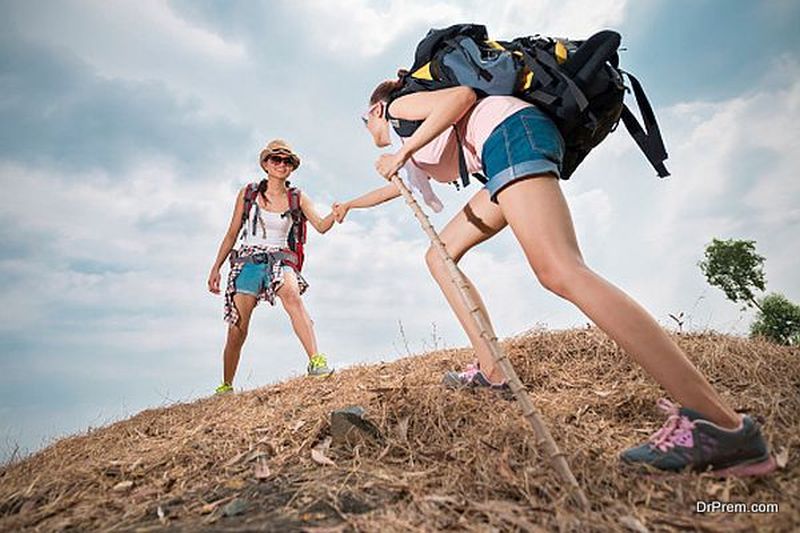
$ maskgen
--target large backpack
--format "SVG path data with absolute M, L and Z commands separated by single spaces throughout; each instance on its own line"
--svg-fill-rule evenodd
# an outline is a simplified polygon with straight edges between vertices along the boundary
M 282 216 L 290 216 L 292 220 L 292 227 L 287 238 L 288 247 L 291 252 L 284 261 L 294 267 L 297 271 L 301 271 L 304 261 L 304 247 L 306 240 L 306 225 L 307 220 L 300 206 L 301 191 L 295 187 L 288 187 L 287 192 L 289 208 Z M 257 229 L 257 221 L 255 216 L 250 220 L 250 212 L 259 192 L 259 182 L 247 184 L 244 194 L 244 207 L 242 217 L 242 232 L 248 231 L 248 225 L 251 232 L 254 236 Z
M 553 120 L 564 139 L 566 148 L 561 173 L 562 179 L 568 179 L 587 154 L 615 129 L 620 119 L 661 178 L 670 175 L 663 163 L 667 155 L 654 113 L 637 78 L 619 68 L 618 50 L 621 40 L 620 34 L 608 30 L 599 32 L 585 41 L 574 41 L 537 36 L 515 38 L 511 41 L 490 41 L 484 25 L 460 24 L 437 30 L 433 28 L 417 46 L 413 67 L 402 77 L 402 86 L 390 96 L 389 101 L 414 92 L 434 90 L 462 85 L 472 87 L 480 97 L 491 95 L 513 95 L 534 104 Z M 644 129 L 623 101 L 626 88 L 623 82 L 623 74 L 628 77 L 644 123 Z M 389 115 L 387 106 L 387 118 L 401 137 L 409 137 L 423 122 L 393 118 Z M 459 170 L 463 184 L 467 186 L 468 178 L 461 142 L 459 138 Z M 483 176 L 475 175 L 480 181 L 486 181 Z

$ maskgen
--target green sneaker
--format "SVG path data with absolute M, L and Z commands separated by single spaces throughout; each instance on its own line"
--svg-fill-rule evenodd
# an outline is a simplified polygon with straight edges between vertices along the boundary
M 333 370 L 329 368 L 324 354 L 318 353 L 311 358 L 307 368 L 308 376 L 323 377 L 331 374 Z
M 233 392 L 233 388 L 231 384 L 225 383 L 223 383 L 215 389 L 215 395 L 219 395 Z

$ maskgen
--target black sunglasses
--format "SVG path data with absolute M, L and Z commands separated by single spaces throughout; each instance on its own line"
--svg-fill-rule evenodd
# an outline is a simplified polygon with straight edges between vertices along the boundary
M 289 157 L 282 157 L 273 155 L 266 158 L 271 162 L 276 165 L 278 165 L 282 163 L 287 165 L 294 166 L 294 162 L 293 158 Z

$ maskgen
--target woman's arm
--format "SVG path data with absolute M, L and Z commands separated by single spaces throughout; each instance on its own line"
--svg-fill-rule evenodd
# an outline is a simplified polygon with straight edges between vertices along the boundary
M 300 202 L 300 207 L 306 217 L 311 224 L 319 233 L 324 234 L 331 228 L 334 222 L 334 213 L 330 212 L 324 219 L 317 213 L 309 197 L 305 193 L 301 193 Z
M 220 270 L 222 265 L 225 261 L 233 248 L 235 244 L 237 236 L 242 225 L 242 218 L 244 207 L 244 198 L 245 188 L 242 189 L 237 197 L 231 221 L 227 231 L 221 243 L 215 260 L 212 266 L 208 280 L 208 287 L 210 291 L 215 294 L 220 294 Z
M 394 184 L 390 184 L 374 190 L 352 200 L 341 203 L 334 204 L 334 213 L 338 222 L 342 222 L 350 209 L 355 208 L 368 208 L 376 206 L 400 196 L 400 192 Z
M 461 119 L 471 109 L 478 97 L 472 88 L 462 86 L 428 92 L 419 92 L 400 97 L 391 104 L 391 116 L 402 119 L 411 120 L 423 120 L 422 124 L 404 143 L 401 149 L 395 154 L 383 154 L 375 165 L 381 175 L 388 179 L 397 172 L 414 153 Z

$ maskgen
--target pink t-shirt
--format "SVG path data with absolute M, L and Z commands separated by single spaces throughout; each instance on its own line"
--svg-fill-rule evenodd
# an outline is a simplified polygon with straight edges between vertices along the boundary
M 481 156 L 484 144 L 494 129 L 505 119 L 524 108 L 533 106 L 531 104 L 512 96 L 489 96 L 480 100 L 456 125 L 463 142 L 465 159 L 469 173 L 482 172 Z M 417 151 L 411 158 L 415 165 L 438 181 L 449 182 L 459 178 L 458 158 L 458 143 L 453 128 L 449 128 Z

